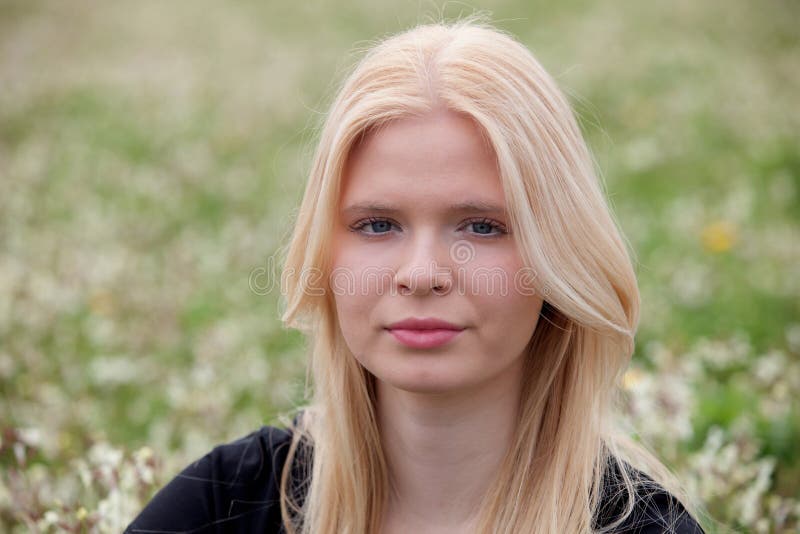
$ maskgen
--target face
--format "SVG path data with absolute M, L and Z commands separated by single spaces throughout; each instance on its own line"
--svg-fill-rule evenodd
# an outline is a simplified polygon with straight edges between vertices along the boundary
M 450 111 L 437 111 L 425 116 L 396 120 L 366 137 L 351 153 L 345 169 L 332 248 L 333 266 L 331 281 L 339 322 L 345 341 L 360 363 L 383 383 L 406 391 L 436 393 L 469 390 L 491 381 L 520 379 L 524 350 L 535 329 L 543 300 L 533 291 L 520 291 L 515 279 L 524 268 L 509 224 L 501 181 L 492 150 L 470 118 Z M 439 319 L 453 325 L 443 329 L 441 325 L 418 323 L 392 329 L 392 324 L 408 319 Z

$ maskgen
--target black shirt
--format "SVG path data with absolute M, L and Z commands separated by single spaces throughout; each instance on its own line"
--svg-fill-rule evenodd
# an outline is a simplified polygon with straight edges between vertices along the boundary
M 221 533 L 286 533 L 282 526 L 279 499 L 280 474 L 287 457 L 291 436 L 288 430 L 270 426 L 263 427 L 237 440 L 214 447 L 210 452 L 188 466 L 159 491 L 125 530 L 125 534 L 184 533 L 202 534 Z M 703 530 L 674 497 L 666 492 L 649 492 L 637 499 L 635 510 L 615 532 L 622 534 L 662 534 L 667 524 L 675 524 L 674 532 L 680 534 L 703 534 Z M 624 503 L 613 497 L 619 488 L 611 477 L 604 487 L 604 495 L 598 521 L 600 525 L 607 525 L 621 513 Z M 292 470 L 292 477 L 297 476 L 298 471 Z

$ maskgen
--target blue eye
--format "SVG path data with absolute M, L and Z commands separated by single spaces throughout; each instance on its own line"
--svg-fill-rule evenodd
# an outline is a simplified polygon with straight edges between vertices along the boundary
M 482 228 L 475 233 L 483 235 L 490 233 L 494 227 L 490 223 L 479 222 L 477 223 L 470 223 L 473 225 L 473 229 Z
M 397 226 L 391 220 L 382 218 L 368 217 L 357 222 L 349 227 L 350 231 L 369 237 L 377 237 L 390 233 L 393 226 Z M 491 219 L 481 218 L 466 221 L 465 227 L 472 226 L 472 234 L 477 236 L 486 237 L 499 237 L 508 233 L 507 229 L 503 224 Z
M 378 218 L 370 217 L 356 223 L 350 227 L 351 231 L 363 234 L 369 236 L 381 235 L 387 233 L 391 228 L 392 224 L 390 220 Z M 372 232 L 365 232 L 364 228 L 369 226 Z
M 475 235 L 490 237 L 495 237 L 509 233 L 504 225 L 491 219 L 484 219 L 486 218 L 469 221 L 467 226 L 472 225 Z M 496 230 L 496 233 L 493 233 L 492 230 Z

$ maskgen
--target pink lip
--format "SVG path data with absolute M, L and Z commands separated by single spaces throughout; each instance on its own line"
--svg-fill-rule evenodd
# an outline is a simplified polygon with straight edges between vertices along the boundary
M 436 347 L 447 343 L 460 334 L 462 330 L 433 329 L 421 330 L 391 329 L 390 332 L 398 341 L 410 347 L 423 349 Z
M 459 326 L 437 318 L 415 318 L 411 317 L 395 323 L 388 325 L 388 329 L 424 330 L 440 329 L 451 330 L 463 330 L 463 327 Z
M 409 318 L 402 321 L 394 323 L 388 326 L 387 329 L 398 341 L 410 347 L 423 349 L 439 346 L 449 342 L 460 334 L 464 328 L 453 324 L 446 321 L 434 318 Z

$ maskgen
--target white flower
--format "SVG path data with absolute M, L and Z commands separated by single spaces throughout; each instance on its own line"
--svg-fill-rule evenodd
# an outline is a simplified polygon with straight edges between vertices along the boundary
M 41 520 L 36 524 L 38 528 L 45 531 L 54 526 L 56 526 L 59 520 L 59 514 L 52 510 L 47 510 L 44 514 Z
M 754 372 L 755 376 L 762 384 L 767 385 L 771 384 L 780 377 L 787 367 L 786 355 L 782 351 L 776 350 L 772 350 L 756 359 Z
M 140 379 L 144 369 L 141 364 L 128 355 L 117 355 L 113 356 L 102 356 L 94 358 L 89 365 L 89 374 L 93 383 L 100 385 L 113 384 L 121 384 L 134 383 Z
M 28 428 L 23 428 L 17 429 L 17 433 L 21 441 L 30 447 L 40 447 L 42 443 L 42 433 L 41 429 L 33 427 Z
M 150 464 L 154 456 L 153 450 L 146 446 L 134 452 L 133 456 L 138 475 L 145 484 L 153 484 L 155 477 L 154 471 Z
M 800 323 L 790 323 L 786 328 L 786 332 L 785 334 L 787 342 L 791 351 L 796 353 L 800 353 Z

